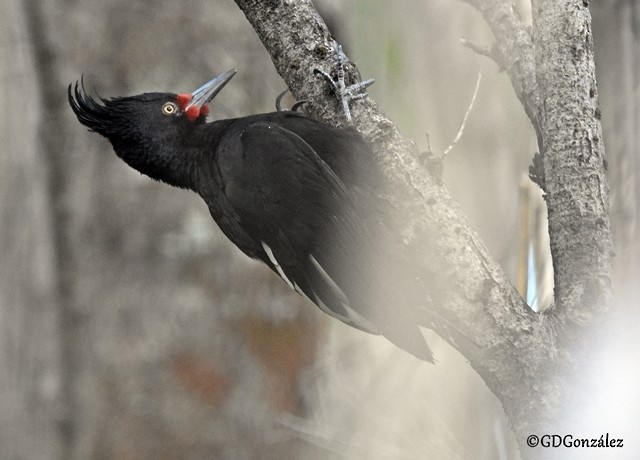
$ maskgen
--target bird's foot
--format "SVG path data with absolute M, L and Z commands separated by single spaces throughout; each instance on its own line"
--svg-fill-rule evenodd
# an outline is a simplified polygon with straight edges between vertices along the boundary
M 323 70 L 318 68 L 314 69 L 314 73 L 322 75 L 330 84 L 334 93 L 341 105 L 346 118 L 349 122 L 352 120 L 349 103 L 354 100 L 365 98 L 367 95 L 366 88 L 374 83 L 375 79 L 370 79 L 347 86 L 345 79 L 345 73 L 347 58 L 342 50 L 342 46 L 338 45 L 337 49 L 338 59 L 338 65 L 337 74 L 335 79 L 330 74 Z

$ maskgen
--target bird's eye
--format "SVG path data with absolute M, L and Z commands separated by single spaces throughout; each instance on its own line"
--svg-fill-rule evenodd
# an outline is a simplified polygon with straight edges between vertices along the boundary
M 178 110 L 178 108 L 176 104 L 172 102 L 167 102 L 162 106 L 162 110 L 163 114 L 168 115 L 174 115 Z

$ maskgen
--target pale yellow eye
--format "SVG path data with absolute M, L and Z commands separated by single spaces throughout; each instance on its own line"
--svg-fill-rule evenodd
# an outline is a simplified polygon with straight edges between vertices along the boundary
M 162 110 L 163 114 L 168 115 L 173 115 L 178 112 L 178 108 L 176 104 L 172 102 L 167 102 L 162 106 Z

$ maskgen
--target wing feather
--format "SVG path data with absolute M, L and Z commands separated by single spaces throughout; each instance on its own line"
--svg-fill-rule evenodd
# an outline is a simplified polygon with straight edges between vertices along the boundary
M 317 133 L 310 137 L 302 128 L 315 122 L 311 120 L 297 120 L 288 127 L 274 119 L 255 120 L 227 131 L 216 150 L 217 164 L 225 200 L 231 208 L 227 214 L 235 216 L 232 224 L 242 229 L 243 238 L 249 237 L 255 244 L 246 253 L 263 261 L 291 287 L 307 297 L 325 312 L 350 325 L 371 333 L 381 334 L 422 359 L 431 360 L 431 354 L 418 327 L 415 311 L 394 304 L 394 297 L 379 299 L 373 285 L 380 279 L 376 263 L 384 260 L 377 248 L 361 207 L 358 185 L 344 183 L 321 156 L 325 156 L 348 177 L 353 176 L 349 162 L 338 159 L 340 154 L 348 155 L 343 144 L 329 155 L 326 151 L 327 145 L 318 146 Z M 303 137 L 307 137 L 319 150 L 314 149 Z M 231 239 L 238 232 L 225 232 Z
M 256 121 L 223 141 L 219 149 L 218 162 L 225 195 L 238 217 L 240 226 L 250 235 L 261 242 L 262 258 L 292 289 L 296 286 L 316 304 L 322 303 L 328 313 L 347 323 L 374 332 L 365 312 L 359 312 L 351 305 L 342 285 L 345 280 L 335 279 L 339 272 L 335 267 L 338 260 L 351 256 L 345 236 L 352 235 L 349 239 L 364 238 L 362 229 L 358 228 L 358 220 L 346 187 L 332 170 L 299 135 L 275 123 Z

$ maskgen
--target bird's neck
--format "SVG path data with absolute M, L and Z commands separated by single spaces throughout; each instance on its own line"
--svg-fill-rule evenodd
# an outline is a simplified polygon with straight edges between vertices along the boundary
M 196 126 L 183 136 L 177 137 L 171 136 L 148 139 L 137 138 L 135 134 L 130 137 L 122 136 L 112 140 L 113 147 L 118 156 L 134 169 L 151 178 L 179 188 L 194 189 L 197 175 L 197 171 L 208 146 L 206 142 L 206 134 L 205 125 Z
M 194 182 L 191 189 L 202 196 L 214 194 L 217 194 L 222 186 L 216 156 L 219 145 L 226 131 L 237 119 L 224 119 L 215 121 L 202 125 L 198 134 L 191 139 L 194 143 L 195 152 L 193 156 L 196 164 L 192 176 Z
M 178 136 L 167 136 L 150 139 L 137 138 L 135 133 L 130 136 L 119 136 L 116 140 L 112 139 L 113 147 L 119 157 L 125 161 L 131 167 L 153 179 L 164 182 L 170 185 L 195 191 L 199 194 L 203 175 L 207 178 L 214 172 L 210 170 L 215 161 L 214 157 L 216 148 L 224 131 L 233 120 L 220 120 L 214 122 L 195 125 Z

